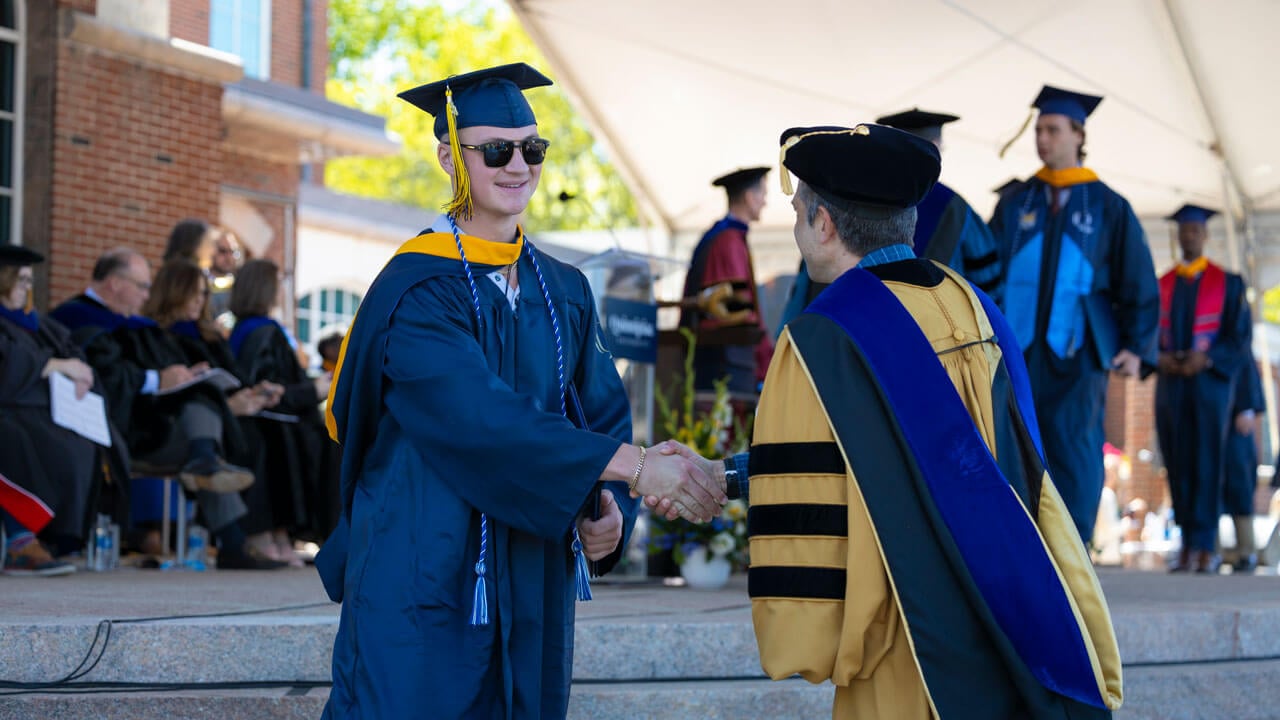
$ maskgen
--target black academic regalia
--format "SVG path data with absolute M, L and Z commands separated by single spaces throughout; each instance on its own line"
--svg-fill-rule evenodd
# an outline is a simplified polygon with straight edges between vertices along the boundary
M 0 435 L 6 439 L 0 445 L 0 472 L 47 504 L 56 514 L 44 532 L 83 540 L 104 490 L 109 494 L 103 508 L 119 523 L 128 524 L 128 454 L 118 433 L 113 433 L 113 450 L 105 451 L 89 440 L 52 422 L 48 380 L 40 376 L 50 358 L 85 359 L 66 328 L 47 317 L 40 317 L 35 333 L 0 317 Z
M 249 385 L 268 380 L 286 388 L 281 401 L 269 411 L 274 414 L 296 418 L 296 422 L 259 418 L 249 419 L 263 438 L 270 489 L 269 528 L 289 528 L 291 533 L 323 540 L 333 528 L 341 511 L 339 481 L 340 447 L 329 438 L 318 408 L 322 399 L 317 395 L 314 383 L 300 363 L 282 327 L 266 318 L 242 318 L 232 335 L 231 346 L 236 355 L 240 375 Z M 255 527 L 264 520 L 255 519 Z
M 1254 434 L 1243 435 L 1234 429 L 1234 418 L 1249 409 L 1260 415 L 1266 410 L 1260 375 L 1256 363 L 1250 355 L 1249 361 L 1244 364 L 1237 379 L 1227 443 L 1223 489 L 1223 512 L 1235 516 L 1248 516 L 1253 514 L 1257 480 L 1258 452 Z
M 1213 366 L 1192 377 L 1161 375 L 1157 385 L 1155 402 L 1157 434 L 1168 475 L 1176 522 L 1181 526 L 1184 540 L 1193 549 L 1213 551 L 1222 507 L 1222 486 L 1227 438 L 1234 416 L 1231 412 L 1236 380 L 1250 357 L 1251 325 L 1250 313 L 1244 295 L 1244 283 L 1239 275 L 1227 273 L 1220 327 L 1208 351 Z M 1202 275 L 1191 281 L 1176 279 L 1169 313 L 1171 346 L 1161 350 L 1172 351 L 1187 350 L 1192 347 L 1192 326 L 1196 309 L 1196 299 Z

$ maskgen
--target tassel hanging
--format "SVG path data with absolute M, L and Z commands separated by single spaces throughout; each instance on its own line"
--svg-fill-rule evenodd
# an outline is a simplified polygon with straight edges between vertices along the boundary
M 451 88 L 446 87 L 446 118 L 453 170 L 454 197 L 443 208 L 446 215 L 467 220 L 471 219 L 473 212 L 473 205 L 470 189 L 469 175 L 462 155 L 457 123 L 458 110 L 454 103 Z
M 1003 159 L 1008 151 L 1012 146 L 1023 134 L 1036 116 L 1036 111 L 1033 107 L 1021 126 L 1013 137 L 1003 145 L 998 154 L 999 158 Z
M 588 565 L 578 531 L 575 526 L 573 533 L 572 549 L 575 559 L 575 584 L 577 595 L 577 601 L 592 601 L 592 593 L 590 587 Z
M 785 164 L 785 157 L 790 147 L 798 142 L 798 137 L 788 138 L 788 141 L 780 148 L 779 167 L 779 177 L 783 194 L 789 196 L 794 193 L 789 171 Z
M 476 579 L 473 596 L 473 609 L 469 623 L 474 626 L 488 625 L 490 621 L 487 597 L 486 564 L 487 546 L 487 515 L 481 513 L 481 532 L 479 557 L 475 565 Z

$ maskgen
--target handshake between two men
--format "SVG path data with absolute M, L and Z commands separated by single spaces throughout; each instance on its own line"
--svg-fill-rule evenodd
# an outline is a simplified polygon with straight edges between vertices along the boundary
M 643 497 L 646 505 L 655 513 L 671 520 L 680 517 L 693 522 L 705 523 L 720 515 L 721 509 L 727 501 L 724 465 L 721 461 L 705 459 L 683 444 L 669 440 L 648 449 L 627 445 L 621 447 L 601 479 L 626 479 L 632 497 Z M 607 488 L 601 492 L 601 511 L 599 520 L 579 519 L 578 528 L 585 556 L 590 560 L 600 560 L 614 551 L 622 537 L 622 515 L 611 492 Z

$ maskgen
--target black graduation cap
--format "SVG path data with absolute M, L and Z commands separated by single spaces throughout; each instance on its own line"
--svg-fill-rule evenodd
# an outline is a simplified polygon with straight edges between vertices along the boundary
M 552 85 L 552 80 L 525 63 L 514 63 L 452 76 L 401 92 L 398 96 L 435 117 L 434 134 L 441 139 L 447 134 L 447 116 L 448 91 L 451 91 L 453 104 L 457 108 L 456 127 L 490 126 L 505 128 L 523 127 L 537 123 L 534 114 L 521 90 Z
M 935 144 L 907 132 L 881 125 L 863 124 L 852 128 L 830 126 L 788 129 L 781 136 L 781 164 L 802 180 L 821 197 L 864 217 L 883 218 L 917 205 L 928 193 L 938 179 L 940 171 L 940 156 Z M 788 174 L 782 172 L 783 192 L 791 194 Z
M 941 138 L 942 126 L 960 119 L 958 116 L 942 113 L 931 112 L 913 108 L 913 109 L 881 117 L 876 120 L 877 124 L 885 125 L 909 132 L 928 140 L 938 142 Z
M 712 186 L 723 187 L 729 196 L 733 197 L 756 183 L 770 171 L 772 167 L 752 167 L 736 170 L 719 177 L 712 181 Z
M 1217 214 L 1217 211 L 1191 204 L 1185 204 L 1174 213 L 1166 218 L 1167 219 L 1181 224 L 1186 223 L 1192 223 L 1205 224 L 1209 218 Z
M 1058 114 L 1065 115 L 1084 125 L 1086 119 L 1104 98 L 1046 85 L 1045 85 L 1031 106 L 1040 110 L 1041 114 Z
M 0 266 L 30 266 L 44 261 L 44 256 L 23 246 L 8 244 L 0 244 Z

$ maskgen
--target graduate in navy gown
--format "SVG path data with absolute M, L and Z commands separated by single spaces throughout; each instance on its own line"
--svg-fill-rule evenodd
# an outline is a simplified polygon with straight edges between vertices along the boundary
M 1085 120 L 1102 98 L 1045 86 L 1033 105 L 1040 111 L 1035 127 L 1037 153 L 1045 166 L 1020 188 L 1003 195 L 989 224 L 999 244 L 1005 277 L 1002 306 L 1023 351 L 1029 372 L 1049 468 L 1085 543 L 1091 540 L 1102 487 L 1105 401 L 1110 371 L 1124 377 L 1146 376 L 1154 369 L 1159 300 L 1152 260 L 1143 231 L 1128 202 L 1084 166 Z
M 435 116 L 439 163 L 452 176 L 454 196 L 432 228 L 404 244 L 372 283 L 341 349 L 325 420 L 342 449 L 342 517 L 316 561 L 327 591 L 343 605 L 333 656 L 333 685 L 324 718 L 558 718 L 566 715 L 572 667 L 575 599 L 586 599 L 589 561 L 602 573 L 614 566 L 625 546 L 636 507 L 628 493 L 652 488 L 688 502 L 689 517 L 707 519 L 717 514 L 724 495 L 695 465 L 631 445 L 630 409 L 612 358 L 602 341 L 594 300 L 584 274 L 536 249 L 517 222 L 536 187 L 548 148 L 522 90 L 552 82 L 523 63 L 468 73 L 406 91 L 400 97 Z M 598 503 L 590 496 L 603 480 Z
M 1236 572 L 1250 572 L 1257 568 L 1256 539 L 1253 529 L 1253 518 L 1257 485 L 1258 452 L 1255 437 L 1259 415 L 1265 412 L 1266 407 L 1260 374 L 1252 354 L 1237 378 L 1232 414 L 1233 420 L 1228 432 L 1223 488 L 1223 511 L 1232 517 L 1237 540 L 1236 558 L 1232 564 Z
M 1206 221 L 1213 211 L 1187 204 L 1170 218 L 1177 222 L 1182 261 L 1159 279 L 1161 305 L 1158 366 L 1159 377 L 1155 402 L 1157 434 L 1168 477 L 1176 522 L 1181 526 L 1183 545 L 1171 571 L 1195 570 L 1206 573 L 1217 569 L 1215 548 L 1222 505 L 1222 486 L 1228 430 L 1232 422 L 1236 379 L 1250 360 L 1251 322 L 1242 277 L 1225 271 L 1202 255 L 1207 234 Z

